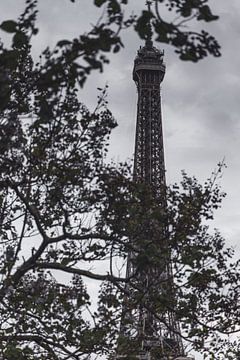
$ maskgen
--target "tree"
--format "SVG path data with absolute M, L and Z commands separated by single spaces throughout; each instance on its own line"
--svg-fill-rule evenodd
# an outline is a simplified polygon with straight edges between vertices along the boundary
M 214 210 L 220 206 L 223 195 L 216 183 L 216 175 L 202 186 L 184 174 L 181 191 L 177 186 L 165 189 L 168 206 L 167 214 L 146 185 L 133 183 L 129 164 L 107 164 L 105 160 L 109 136 L 116 123 L 107 106 L 105 89 L 101 90 L 95 110 L 91 111 L 78 100 L 77 83 L 83 86 L 85 77 L 95 68 L 99 69 L 106 60 L 101 53 L 109 51 L 121 42 L 120 37 L 108 28 L 116 23 L 120 28 L 135 23 L 135 19 L 124 23 L 119 2 L 108 0 L 107 23 L 98 26 L 89 34 L 71 42 L 64 40 L 57 44 L 55 51 L 45 50 L 38 65 L 32 61 L 30 39 L 36 32 L 36 1 L 27 1 L 27 8 L 17 22 L 9 21 L 2 23 L 1 28 L 13 34 L 12 48 L 8 49 L 1 43 L 0 62 L 1 94 L 0 161 L 1 246 L 0 265 L 1 278 L 0 299 L 0 350 L 2 359 L 78 359 L 95 354 L 109 354 L 117 340 L 122 303 L 126 292 L 126 282 L 133 288 L 129 303 L 130 308 L 140 303 L 159 315 L 171 306 L 184 328 L 183 337 L 196 349 L 205 353 L 208 359 L 235 358 L 239 351 L 238 345 L 221 336 L 238 331 L 239 315 L 239 262 L 233 262 L 233 249 L 225 249 L 224 242 L 219 233 L 209 234 L 205 221 L 212 218 Z M 156 293 L 159 282 L 150 285 L 146 296 L 140 296 L 137 280 L 139 272 L 144 272 L 149 262 L 161 266 L 164 256 L 159 242 L 162 224 L 169 227 L 168 241 L 172 256 L 176 296 L 173 303 L 166 302 L 166 295 Z M 130 250 L 136 253 L 136 275 L 130 279 L 125 278 L 123 272 L 114 266 L 115 261 L 125 260 Z M 101 282 L 97 307 L 93 308 L 86 284 L 86 278 Z M 143 28 L 146 16 L 146 11 L 135 24 L 139 32 Z M 106 271 L 97 271 L 91 268 L 93 263 L 108 265 Z M 184 2 L 196 10 L 207 1 Z M 172 6 L 182 9 L 183 2 L 171 2 Z M 151 231 L 153 242 L 147 241 L 146 231 Z M 78 61 L 82 59 L 89 64 L 83 67 Z M 105 1 L 94 1 L 98 7 Z

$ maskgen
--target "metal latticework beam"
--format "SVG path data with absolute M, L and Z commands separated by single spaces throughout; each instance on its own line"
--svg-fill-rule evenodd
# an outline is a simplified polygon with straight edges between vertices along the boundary
M 160 82 L 163 75 L 160 71 L 148 69 L 147 70 L 141 69 L 141 65 L 135 65 L 134 77 L 136 81 L 138 89 L 138 109 L 136 133 L 135 158 L 134 161 L 134 175 L 135 179 L 148 183 L 153 185 L 156 190 L 161 188 L 161 185 L 165 185 L 165 169 L 164 160 L 163 137 L 162 128 L 161 109 L 160 86 Z M 162 71 L 166 68 L 162 65 Z

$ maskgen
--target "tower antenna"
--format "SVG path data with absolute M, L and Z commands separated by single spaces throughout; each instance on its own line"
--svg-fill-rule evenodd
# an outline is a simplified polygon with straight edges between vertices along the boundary
M 150 14 L 151 16 L 151 10 L 152 0 L 147 0 L 146 3 L 148 9 L 149 15 L 148 31 L 147 32 L 146 45 L 149 49 L 150 48 L 153 46 L 152 37 L 153 33 L 152 31 L 151 18 Z

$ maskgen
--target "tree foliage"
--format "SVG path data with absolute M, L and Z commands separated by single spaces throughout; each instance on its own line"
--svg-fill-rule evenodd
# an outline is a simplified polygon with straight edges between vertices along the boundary
M 182 60 L 187 60 L 196 62 L 204 58 L 208 55 L 220 56 L 220 47 L 216 39 L 204 30 L 200 31 L 194 31 L 194 25 L 190 24 L 192 29 L 186 28 L 186 23 L 195 21 L 210 22 L 219 19 L 212 12 L 207 0 L 155 0 L 151 12 L 144 10 L 140 16 L 132 14 L 127 17 L 127 6 L 133 5 L 133 1 L 123 0 L 95 0 L 94 5 L 104 9 L 103 15 L 91 30 L 71 40 L 67 39 L 60 40 L 53 49 L 46 48 L 43 54 L 44 59 L 41 63 L 35 83 L 43 92 L 50 87 L 56 91 L 60 87 L 66 84 L 66 75 L 72 83 L 83 86 L 88 76 L 95 70 L 102 72 L 105 64 L 109 62 L 108 53 L 118 53 L 123 46 L 121 34 L 132 26 L 142 39 L 148 37 L 149 29 L 148 22 L 151 18 L 154 39 L 173 46 Z M 0 70 L 0 83 L 1 87 L 0 108 L 4 109 L 9 102 L 11 87 L 9 74 L 18 67 L 20 53 L 18 50 L 28 46 L 28 38 L 37 34 L 38 30 L 35 25 L 37 0 L 26 0 L 27 7 L 24 15 L 20 17 L 19 21 L 7 20 L 0 25 L 0 29 L 12 35 L 12 49 L 6 49 L 1 43 Z M 161 14 L 164 4 L 174 15 L 172 20 L 164 19 Z
M 111 50 L 117 52 L 121 43 L 120 36 L 110 28 L 117 24 L 120 29 L 135 24 L 142 38 L 146 12 L 138 19 L 123 20 L 122 6 L 128 1 L 95 1 L 96 6 L 107 5 L 107 22 L 96 26 L 90 33 L 72 41 L 61 40 L 53 51 L 46 49 L 37 65 L 31 57 L 31 38 L 36 32 L 36 0 L 28 1 L 26 9 L 18 21 L 4 21 L 0 28 L 12 34 L 12 47 L 6 49 L 1 42 L 0 55 L 1 106 L 0 111 L 0 268 L 1 279 L 0 292 L 0 356 L 4 359 L 34 359 L 45 360 L 86 358 L 94 354 L 110 354 L 117 340 L 122 304 L 127 296 L 129 310 L 140 304 L 163 320 L 161 315 L 172 308 L 183 327 L 183 337 L 192 347 L 204 353 L 207 359 L 235 359 L 239 351 L 238 344 L 228 339 L 228 334 L 239 331 L 239 262 L 233 262 L 234 250 L 225 248 L 224 241 L 218 232 L 209 233 L 206 221 L 212 219 L 213 213 L 221 204 L 223 195 L 216 183 L 217 173 L 202 186 L 184 173 L 181 187 L 174 186 L 165 189 L 168 211 L 163 211 L 162 202 L 155 198 L 147 185 L 133 183 L 129 164 L 110 164 L 105 161 L 109 136 L 116 123 L 106 104 L 106 89 L 101 90 L 94 110 L 89 110 L 78 98 L 77 84 L 81 85 L 93 69 L 102 69 L 102 64 L 106 62 L 105 53 Z M 169 302 L 170 294 L 158 292 L 162 279 L 154 279 L 143 294 L 138 274 L 145 272 L 150 262 L 161 268 L 165 258 L 162 234 L 163 223 L 169 230 L 167 240 L 171 254 L 176 296 Z M 193 16 L 207 21 L 214 20 L 206 1 L 165 1 L 171 8 L 185 18 Z M 132 278 L 126 278 L 121 267 L 130 251 L 135 253 L 136 273 Z M 95 305 L 88 288 L 92 281 L 99 282 L 98 301 Z M 155 17 L 153 21 L 155 29 L 159 23 Z M 135 351 L 125 344 L 130 354 Z

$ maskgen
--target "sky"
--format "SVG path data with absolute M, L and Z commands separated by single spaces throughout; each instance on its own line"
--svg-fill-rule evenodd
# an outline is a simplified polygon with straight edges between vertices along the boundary
M 196 64 L 180 61 L 172 48 L 162 44 L 154 44 L 165 51 L 166 74 L 162 86 L 162 111 L 167 177 L 167 183 L 179 182 L 182 168 L 190 175 L 194 175 L 202 182 L 209 177 L 219 161 L 225 158 L 227 166 L 221 181 L 223 190 L 227 192 L 227 196 L 223 203 L 222 209 L 216 214 L 212 227 L 218 227 L 226 239 L 228 245 L 234 246 L 238 254 L 240 251 L 239 239 L 240 231 L 240 162 L 239 158 L 240 138 L 240 55 L 239 47 L 240 27 L 240 0 L 211 0 L 213 12 L 220 15 L 220 20 L 204 26 L 210 32 L 215 35 L 222 47 L 222 57 L 218 58 L 210 57 Z M 79 96 L 90 108 L 95 106 L 97 94 L 97 87 L 103 87 L 107 82 L 109 86 L 109 106 L 118 121 L 119 127 L 113 131 L 110 147 L 110 156 L 117 161 L 133 158 L 135 131 L 137 92 L 132 77 L 133 62 L 137 51 L 142 42 L 133 32 L 129 32 L 123 36 L 125 47 L 119 54 L 111 56 L 111 62 L 105 69 L 103 74 L 96 73 L 89 80 Z M 59 40 L 64 38 L 70 39 L 89 29 L 99 15 L 92 5 L 93 0 L 78 0 L 73 4 L 68 0 L 39 0 L 39 7 L 38 26 L 40 31 L 35 40 L 34 47 L 35 56 L 48 45 L 52 46 Z M 17 17 L 24 7 L 24 0 L 0 0 L 0 21 Z M 144 4 L 146 0 L 129 0 L 136 13 Z

